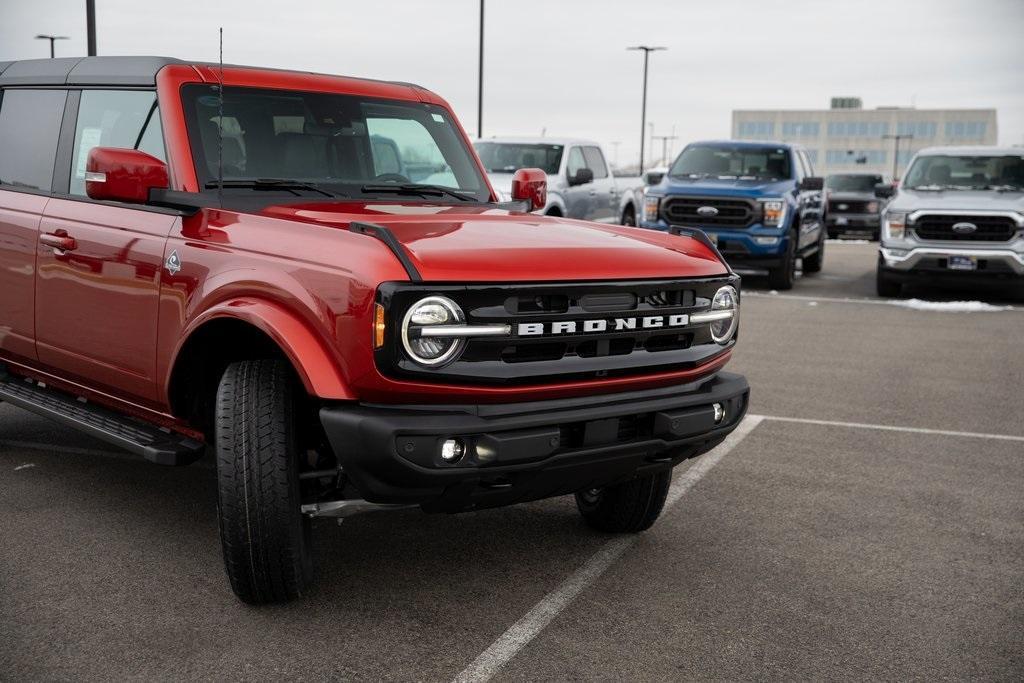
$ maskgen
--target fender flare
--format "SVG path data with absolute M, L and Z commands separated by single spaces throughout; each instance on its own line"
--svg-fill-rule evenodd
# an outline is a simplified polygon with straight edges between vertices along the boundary
M 167 390 L 183 348 L 194 332 L 210 321 L 218 319 L 234 319 L 251 325 L 266 334 L 282 351 L 292 365 L 308 394 L 322 399 L 351 400 L 355 398 L 332 355 L 322 339 L 312 330 L 308 324 L 280 305 L 254 297 L 238 297 L 218 303 L 192 320 L 184 330 L 175 348 L 165 384 Z
M 566 209 L 563 198 L 557 191 L 553 192 L 548 192 L 548 201 L 542 212 L 545 216 L 553 208 L 557 208 L 563 218 L 566 216 Z

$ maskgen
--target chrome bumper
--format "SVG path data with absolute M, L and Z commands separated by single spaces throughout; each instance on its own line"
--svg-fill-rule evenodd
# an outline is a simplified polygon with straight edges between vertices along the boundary
M 886 267 L 897 270 L 908 271 L 913 270 L 923 259 L 953 256 L 970 256 L 1004 264 L 1010 268 L 1015 274 L 1024 276 L 1024 253 L 1020 253 L 1007 249 L 980 249 L 957 247 L 938 247 L 926 246 L 907 249 L 887 247 L 881 247 L 880 252 Z

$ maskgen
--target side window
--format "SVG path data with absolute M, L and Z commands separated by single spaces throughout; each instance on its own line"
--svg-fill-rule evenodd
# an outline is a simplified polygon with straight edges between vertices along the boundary
M 608 174 L 607 166 L 602 153 L 598 147 L 593 146 L 583 147 L 583 151 L 587 165 L 592 170 L 595 179 L 607 178 Z
M 586 162 L 583 153 L 579 147 L 572 147 L 567 162 L 567 175 L 571 178 L 575 176 L 578 171 L 586 167 Z
M 794 150 L 792 157 L 794 168 L 794 173 L 796 180 L 800 180 L 808 175 L 803 155 L 801 150 Z
M 62 90 L 26 90 L 10 89 L 0 93 L 0 184 L 49 191 L 52 187 L 56 152 L 67 92 Z
M 88 155 L 92 148 L 99 146 L 138 149 L 162 160 L 166 160 L 163 138 L 155 92 L 147 91 L 82 90 L 76 126 L 69 194 L 86 196 L 84 179 Z
M 814 169 L 810 159 L 806 151 L 801 149 L 800 154 L 802 159 L 803 159 L 805 171 L 807 176 L 814 176 Z

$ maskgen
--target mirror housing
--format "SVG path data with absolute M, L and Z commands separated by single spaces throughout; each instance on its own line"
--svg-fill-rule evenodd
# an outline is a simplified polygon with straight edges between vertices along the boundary
M 110 200 L 131 203 L 147 203 L 151 189 L 167 189 L 169 185 L 169 177 L 167 165 L 162 161 L 140 150 L 108 147 L 94 147 L 90 151 L 87 159 L 85 181 L 86 193 L 90 198 L 98 200 Z
M 874 186 L 874 195 L 879 198 L 890 198 L 894 196 L 896 190 L 895 185 L 886 183 L 879 183 Z
M 802 191 L 821 191 L 824 187 L 824 177 L 807 176 L 801 182 L 798 188 Z
M 592 170 L 588 168 L 580 168 L 574 176 L 569 177 L 568 181 L 570 186 L 574 186 L 581 185 L 593 182 L 594 178 L 594 175 Z
M 660 184 L 667 173 L 666 171 L 658 170 L 649 170 L 644 175 L 644 184 L 648 186 L 654 186 Z
M 513 201 L 526 201 L 531 212 L 545 208 L 547 201 L 547 174 L 542 169 L 534 168 L 526 168 L 515 171 L 511 184 L 511 196 Z

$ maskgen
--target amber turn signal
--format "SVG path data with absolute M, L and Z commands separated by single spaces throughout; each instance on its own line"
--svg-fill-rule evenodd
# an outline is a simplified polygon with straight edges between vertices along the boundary
M 385 308 L 378 302 L 375 306 L 374 331 L 374 348 L 381 348 L 384 344 L 386 326 L 385 315 Z

